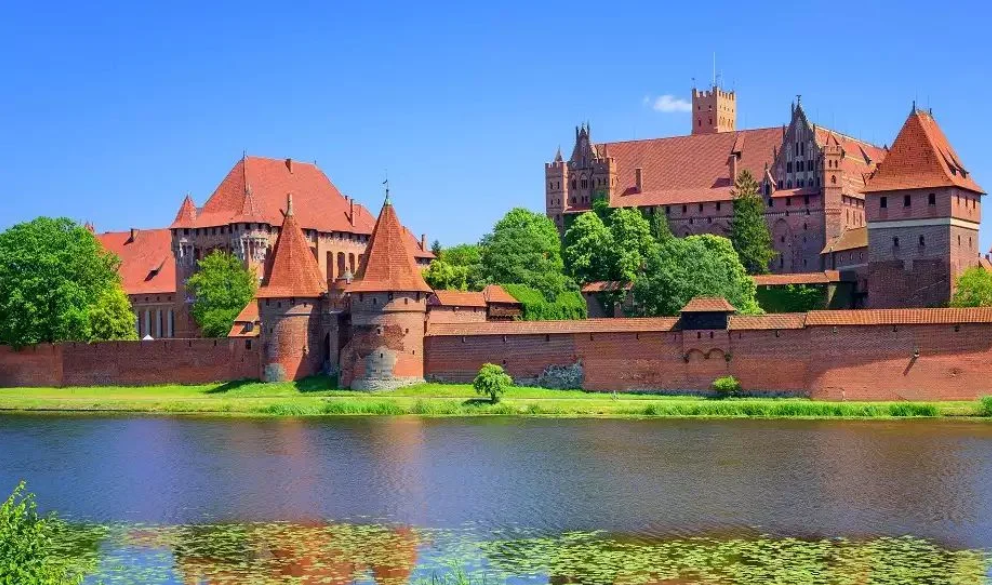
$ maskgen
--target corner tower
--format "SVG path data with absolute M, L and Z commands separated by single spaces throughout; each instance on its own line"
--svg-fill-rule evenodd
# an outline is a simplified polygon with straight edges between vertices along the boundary
M 917 109 L 915 105 L 884 161 L 879 166 L 865 188 L 869 259 L 868 278 L 869 290 L 868 305 L 873 308 L 920 307 L 946 306 L 953 294 L 956 279 L 965 269 L 979 264 L 980 258 L 978 243 L 982 190 L 963 165 L 930 112 Z
M 431 290 L 422 277 L 387 192 L 387 196 L 354 280 L 345 290 L 350 300 L 351 322 L 351 338 L 341 351 L 341 384 L 354 389 L 369 390 L 394 388 L 423 381 L 426 302 Z
M 323 342 L 325 336 L 321 324 L 321 301 L 327 290 L 325 280 L 307 241 L 294 215 L 292 195 L 288 195 L 282 226 L 275 247 L 269 276 L 256 293 L 262 330 L 263 356 L 263 380 L 268 381 L 295 380 L 318 373 L 328 357 Z
M 692 126 L 691 135 L 727 132 L 733 132 L 736 128 L 736 95 L 734 91 L 725 91 L 715 83 L 711 90 L 702 90 L 692 89 Z

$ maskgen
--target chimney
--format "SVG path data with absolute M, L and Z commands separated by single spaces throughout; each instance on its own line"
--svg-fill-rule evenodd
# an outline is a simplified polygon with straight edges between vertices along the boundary
M 290 216 L 294 214 L 293 207 L 293 197 L 291 193 L 287 193 L 287 202 L 285 215 Z
M 638 192 L 643 192 L 643 171 L 641 167 L 637 167 L 635 170 L 635 186 Z
M 288 170 L 292 175 L 293 172 L 293 162 L 291 158 L 288 158 L 285 160 L 285 164 Z
M 351 225 L 354 226 L 356 225 L 355 216 L 355 203 L 353 198 L 349 198 L 349 220 Z
M 422 233 L 421 237 L 420 244 L 421 251 L 426 251 L 427 249 L 427 238 L 425 233 Z
M 128 242 L 132 243 L 136 240 L 136 236 L 138 232 L 139 231 L 135 228 L 130 228 L 130 236 Z
M 731 153 L 728 163 L 729 163 L 730 175 L 731 183 L 734 184 L 738 175 L 738 154 L 734 153 Z

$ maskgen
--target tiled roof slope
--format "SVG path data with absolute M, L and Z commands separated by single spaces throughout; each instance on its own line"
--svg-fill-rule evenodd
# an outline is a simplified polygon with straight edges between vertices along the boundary
M 370 233 L 375 223 L 371 214 L 359 204 L 355 203 L 355 226 L 349 220 L 350 204 L 320 169 L 313 164 L 288 159 L 284 160 L 246 156 L 238 161 L 204 205 L 197 218 L 195 227 L 209 227 L 225 225 L 236 222 L 264 222 L 274 226 L 282 223 L 281 211 L 287 193 L 294 193 L 298 225 L 302 228 L 330 232 Z
M 485 287 L 482 291 L 487 303 L 500 304 L 512 304 L 519 305 L 521 304 L 516 298 L 511 295 L 500 285 L 490 284 Z
M 937 122 L 929 113 L 914 108 L 899 133 L 886 159 L 868 183 L 866 192 L 875 192 L 915 188 L 947 187 L 954 186 L 983 194 L 982 189 L 963 166 Z
M 807 314 L 806 326 L 837 326 L 937 324 L 980 323 L 992 323 L 992 308 L 985 307 L 981 308 L 877 309 L 822 311 L 812 311 Z
M 581 293 L 596 293 L 609 291 L 632 290 L 633 284 L 628 282 L 612 281 L 596 281 L 587 283 L 581 287 Z
M 827 245 L 820 253 L 823 254 L 861 248 L 866 248 L 868 245 L 868 230 L 866 226 L 865 227 L 849 228 L 842 232 L 841 235 L 831 241 Z
M 681 310 L 682 313 L 701 312 L 735 312 L 736 310 L 724 297 L 693 297 Z
M 484 308 L 487 306 L 486 300 L 482 292 L 443 290 L 435 290 L 431 304 L 437 306 L 479 307 Z
M 169 228 L 175 229 L 188 228 L 192 228 L 196 227 L 197 210 L 191 197 L 188 193 L 184 199 L 174 221 Z
M 885 149 L 817 125 L 815 135 L 816 143 L 821 147 L 828 145 L 839 145 L 843 150 L 844 155 L 841 161 L 840 167 L 843 172 L 844 182 L 842 186 L 842 193 L 849 195 L 863 195 L 866 183 L 876 169 L 878 164 L 886 159 L 887 153 Z
M 835 270 L 828 270 L 820 272 L 774 274 L 756 275 L 752 277 L 757 286 L 775 286 L 798 285 L 825 284 L 837 282 L 841 281 L 839 271 Z
M 732 183 L 728 161 L 732 151 L 737 147 L 742 151 L 738 166 L 740 170 L 748 169 L 756 178 L 762 178 L 765 166 L 773 163 L 773 148 L 782 144 L 781 128 L 764 128 L 721 133 L 694 135 L 597 144 L 598 155 L 615 158 L 617 168 L 617 205 L 626 206 L 660 205 L 713 200 L 729 200 Z M 638 167 L 642 169 L 643 192 L 636 190 L 635 171 Z
M 242 311 L 238 314 L 233 323 L 230 331 L 227 337 L 259 337 L 261 328 L 252 326 L 249 331 L 249 324 L 254 325 L 260 323 L 260 317 L 257 299 L 253 297 Z
M 666 332 L 674 329 L 679 319 L 671 317 L 661 317 L 659 318 L 644 318 L 565 320 L 549 321 L 495 321 L 460 323 L 434 323 L 429 325 L 427 335 L 530 335 L 586 333 L 637 332 Z
M 269 277 L 257 293 L 258 298 L 284 298 L 291 297 L 310 298 L 319 296 L 327 291 L 326 282 L 307 241 L 296 219 L 293 200 L 290 195 L 279 236 L 275 245 Z
M 777 314 L 755 315 L 750 316 L 746 315 L 734 315 L 730 317 L 728 329 L 732 331 L 753 330 L 773 330 L 796 329 L 803 329 L 805 324 L 806 313 L 779 313 Z
M 354 281 L 347 288 L 347 292 L 431 292 L 414 260 L 414 254 L 407 237 L 392 205 L 387 197 L 374 228 Z
M 171 233 L 169 229 L 155 229 L 151 230 L 135 230 L 133 240 L 130 232 L 108 232 L 96 236 L 104 248 L 118 255 L 121 260 L 120 274 L 124 291 L 129 295 L 146 294 L 170 294 L 176 292 L 176 283 L 175 262 L 172 250 Z

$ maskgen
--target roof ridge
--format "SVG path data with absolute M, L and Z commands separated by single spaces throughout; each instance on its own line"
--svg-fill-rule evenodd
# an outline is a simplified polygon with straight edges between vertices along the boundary
M 727 135 L 734 135 L 751 132 L 779 130 L 779 127 L 767 127 L 743 129 L 739 129 L 727 132 L 700 134 L 693 134 L 647 138 L 606 142 L 597 143 L 597 146 L 608 147 L 624 144 L 651 142 L 666 140 L 707 137 Z

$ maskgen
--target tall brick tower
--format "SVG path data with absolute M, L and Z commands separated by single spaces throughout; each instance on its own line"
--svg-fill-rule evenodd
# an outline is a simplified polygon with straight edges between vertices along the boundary
M 193 241 L 193 235 L 197 214 L 197 209 L 191 197 L 188 193 L 184 199 L 174 221 L 170 226 L 172 237 L 172 248 L 176 263 L 175 275 L 176 279 L 176 290 L 173 313 L 175 319 L 174 328 L 174 337 L 185 338 L 197 336 L 197 328 L 192 319 L 186 291 L 186 281 L 192 274 L 196 267 L 196 253 Z
M 736 130 L 736 96 L 734 91 L 725 91 L 715 83 L 711 90 L 702 90 L 692 89 L 692 127 L 691 134 L 705 134 L 725 132 L 730 132 Z
M 421 275 L 387 192 L 387 196 L 355 278 L 345 289 L 350 299 L 351 323 L 351 338 L 341 351 L 341 386 L 367 390 L 393 388 L 423 381 L 426 302 L 431 290 Z
M 830 133 L 823 147 L 823 186 L 825 234 L 825 241 L 830 242 L 841 235 L 845 227 L 843 219 L 843 186 L 845 182 L 844 172 L 842 163 L 845 155 L 844 150 L 835 135 Z
M 915 105 L 887 155 L 866 186 L 866 210 L 869 241 L 869 307 L 879 308 L 945 306 L 951 298 L 957 276 L 966 269 L 979 263 L 978 235 L 982 190 L 963 165 L 930 112 L 917 109 Z
M 567 208 L 568 198 L 569 170 L 568 165 L 564 161 L 559 147 L 553 161 L 545 164 L 546 190 L 546 214 L 560 230 L 564 230 L 564 212 Z
M 263 378 L 267 381 L 295 380 L 318 373 L 328 356 L 323 346 L 324 333 L 321 324 L 322 299 L 327 291 L 326 282 L 307 241 L 294 215 L 292 195 L 288 195 L 281 231 L 276 242 L 269 277 L 257 291 L 262 329 L 261 340 L 263 344 Z

